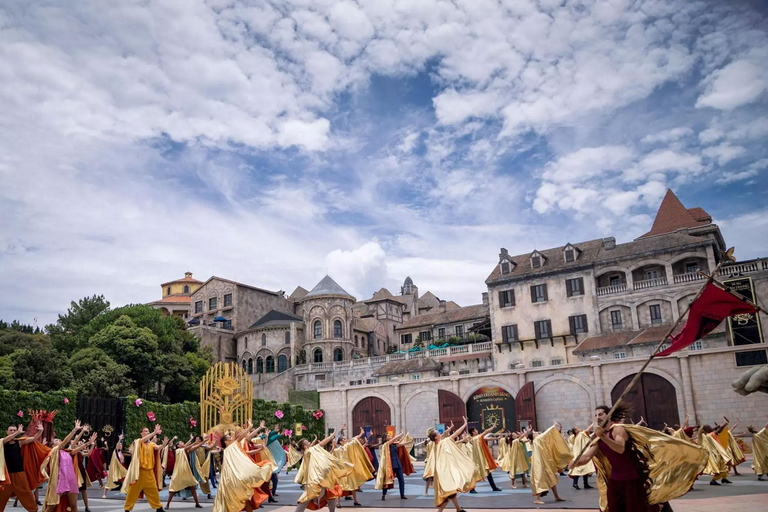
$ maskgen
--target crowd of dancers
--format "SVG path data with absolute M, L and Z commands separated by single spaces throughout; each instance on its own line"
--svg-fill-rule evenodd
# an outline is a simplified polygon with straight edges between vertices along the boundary
M 125 494 L 124 510 L 131 511 L 142 496 L 156 511 L 163 511 L 159 490 L 168 489 L 167 510 L 175 498 L 192 498 L 200 509 L 199 492 L 210 499 L 215 486 L 213 512 L 250 512 L 266 502 L 276 502 L 280 473 L 297 469 L 294 481 L 302 486 L 296 510 L 327 508 L 331 511 L 348 503 L 359 508 L 358 493 L 366 482 L 372 481 L 384 501 L 397 484 L 400 499 L 406 500 L 405 477 L 414 473 L 414 440 L 408 433 L 386 434 L 377 439 L 362 429 L 354 438 L 342 428 L 323 439 L 285 439 L 280 429 L 250 423 L 215 436 L 191 436 L 184 441 L 163 436 L 160 425 L 142 430 L 139 438 L 125 446 L 121 435 L 111 451 L 105 440 L 78 421 L 67 435 L 42 443 L 43 424 L 10 426 L 0 444 L 0 512 L 13 496 L 28 512 L 77 512 L 80 495 L 85 512 L 89 512 L 87 488 L 97 481 L 104 497 L 111 491 Z M 709 475 L 711 485 L 730 484 L 729 473 L 746 460 L 737 438 L 744 435 L 752 438 L 754 472 L 761 481 L 768 472 L 768 422 L 759 430 L 750 425 L 741 435 L 726 417 L 722 424 L 706 425 L 665 425 L 661 432 L 628 421 L 630 411 L 620 406 L 608 417 L 610 409 L 602 405 L 595 412 L 595 423 L 583 429 L 575 427 L 565 432 L 558 422 L 540 433 L 530 428 L 517 432 L 501 431 L 496 424 L 481 432 L 467 425 L 466 417 L 460 426 L 449 425 L 445 431 L 429 429 L 423 442 L 426 455 L 422 477 L 425 483 L 425 496 L 432 487 L 435 505 L 440 512 L 450 505 L 460 512 L 459 494 L 475 492 L 476 483 L 486 479 L 493 491 L 501 491 L 492 474 L 498 469 L 508 474 L 511 488 L 530 487 L 534 504 L 542 504 L 549 493 L 555 501 L 564 501 L 558 492 L 559 479 L 567 471 L 574 489 L 591 489 L 590 476 L 597 475 L 601 510 L 669 510 L 668 501 L 689 491 L 698 476 Z M 496 456 L 488 442 L 499 445 Z

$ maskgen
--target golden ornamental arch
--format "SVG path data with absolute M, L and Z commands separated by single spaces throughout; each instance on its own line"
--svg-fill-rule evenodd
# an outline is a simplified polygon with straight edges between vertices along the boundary
M 208 371 L 201 381 L 200 386 L 200 394 L 201 434 L 205 435 L 214 432 L 221 433 L 228 430 L 234 430 L 252 419 L 252 407 L 253 383 L 238 364 L 219 362 Z

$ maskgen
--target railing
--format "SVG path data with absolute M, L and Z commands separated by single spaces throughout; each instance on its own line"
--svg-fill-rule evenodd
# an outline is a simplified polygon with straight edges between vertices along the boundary
M 667 286 L 668 282 L 666 277 L 659 277 L 661 278 L 648 279 L 639 281 L 635 281 L 633 285 L 634 290 L 646 289 L 661 286 Z
M 627 287 L 626 283 L 615 285 L 611 285 L 597 288 L 597 295 L 600 296 L 612 294 L 617 293 L 623 293 L 627 291 Z
M 387 355 L 336 362 L 320 363 L 313 363 L 295 366 L 296 372 L 319 371 L 331 371 L 339 369 L 354 368 L 365 366 L 379 366 L 389 362 L 423 358 L 427 357 L 432 358 L 437 358 L 450 356 L 463 355 L 478 354 L 492 351 L 492 341 L 487 341 L 468 345 L 460 345 L 430 350 L 424 350 L 416 352 L 396 353 Z
M 719 275 L 727 275 L 742 274 L 754 272 L 757 272 L 760 267 L 764 270 L 768 269 L 768 260 L 763 260 L 761 261 L 756 261 L 739 264 L 728 265 L 720 268 L 718 272 Z
M 674 284 L 678 284 L 698 281 L 705 278 L 703 275 L 696 272 L 688 272 L 690 273 L 678 274 L 673 276 L 673 280 Z

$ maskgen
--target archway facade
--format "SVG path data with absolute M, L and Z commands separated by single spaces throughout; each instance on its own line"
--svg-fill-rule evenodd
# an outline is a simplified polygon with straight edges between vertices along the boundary
M 480 430 L 484 430 L 496 423 L 498 429 L 513 428 L 516 424 L 515 398 L 510 392 L 499 386 L 485 386 L 476 390 L 468 399 L 466 404 L 467 416 L 469 422 Z
M 668 380 L 661 376 L 651 373 L 643 373 L 639 381 L 629 393 L 625 396 L 624 400 L 632 409 L 632 419 L 638 422 L 641 416 L 645 419 L 649 427 L 659 431 L 665 424 L 670 425 L 679 424 L 680 420 L 675 388 Z M 636 374 L 625 377 L 615 385 L 611 392 L 612 403 L 616 401 Z
M 439 422 L 447 426 L 452 422 L 457 426 L 461 425 L 466 414 L 466 406 L 462 399 L 457 395 L 447 390 L 439 389 L 438 392 L 439 414 Z
M 369 427 L 375 436 L 379 436 L 385 434 L 387 425 L 392 425 L 391 416 L 391 410 L 389 406 L 383 399 L 374 396 L 364 398 L 355 405 L 352 412 L 352 428 L 351 432 L 359 433 L 360 428 L 364 428 Z

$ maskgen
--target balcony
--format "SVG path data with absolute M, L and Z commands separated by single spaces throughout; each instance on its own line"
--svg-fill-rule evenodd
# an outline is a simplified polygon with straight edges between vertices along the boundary
M 723 276 L 731 276 L 741 274 L 746 274 L 768 270 L 768 259 L 761 259 L 724 266 L 719 269 L 718 275 Z
M 680 284 L 698 281 L 704 279 L 703 275 L 697 272 L 693 272 L 689 273 L 678 274 L 673 276 L 673 280 L 674 284 Z
M 662 286 L 667 286 L 668 282 L 666 277 L 660 277 L 656 278 L 648 279 L 633 282 L 633 290 L 639 290 L 657 287 Z
M 623 284 L 611 285 L 597 288 L 597 295 L 600 296 L 613 294 L 618 293 L 624 293 L 627 291 L 627 287 L 626 283 L 621 283 Z

